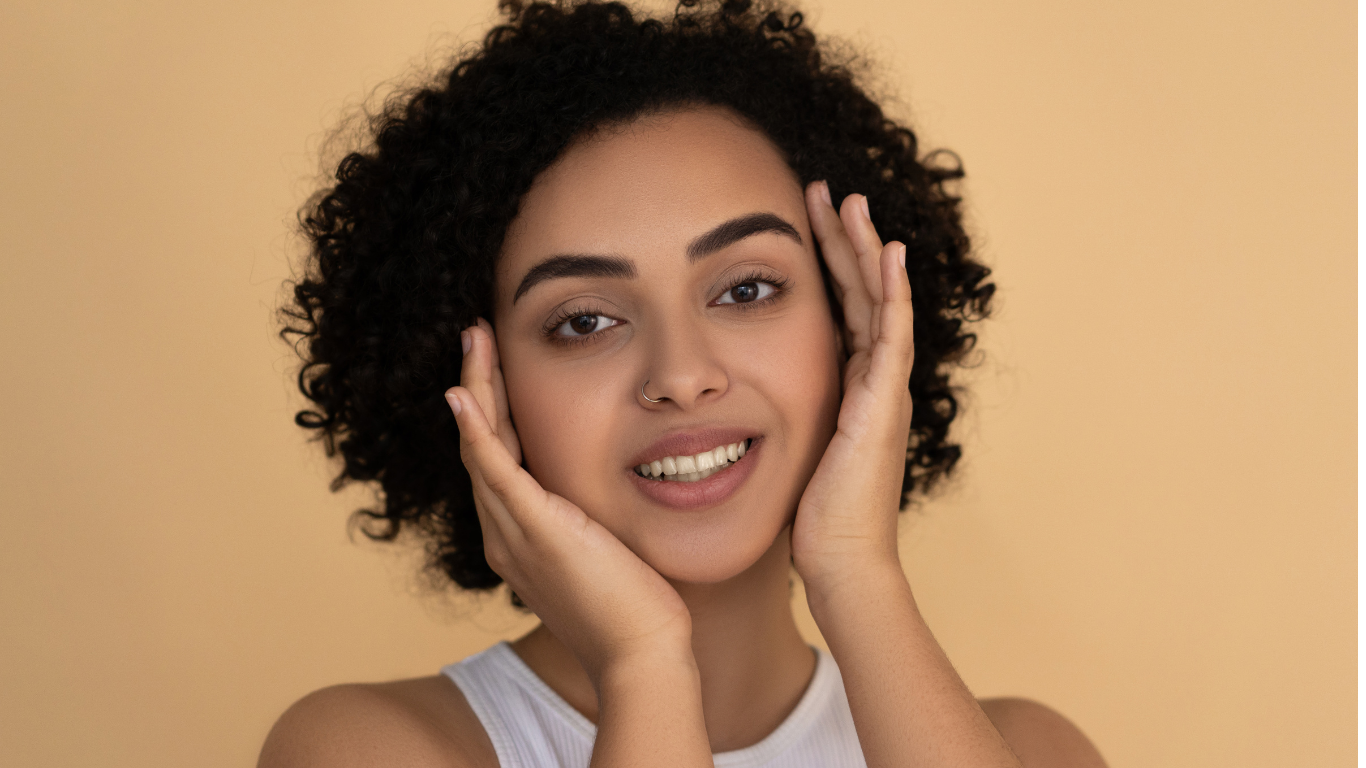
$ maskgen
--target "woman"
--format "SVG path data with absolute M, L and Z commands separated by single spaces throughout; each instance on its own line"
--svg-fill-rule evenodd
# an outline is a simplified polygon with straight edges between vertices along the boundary
M 260 765 L 740 765 L 1101 766 L 1085 737 L 1051 709 L 1023 700 L 975 701 L 923 623 L 897 557 L 896 512 L 952 466 L 958 451 L 945 438 L 955 411 L 947 371 L 972 344 L 961 323 L 987 313 L 987 270 L 970 259 L 955 200 L 943 187 L 962 173 L 918 156 L 913 134 L 889 120 L 822 51 L 799 17 L 732 2 L 700 11 L 685 2 L 670 22 L 639 19 L 618 5 L 506 7 L 510 22 L 488 34 L 482 50 L 455 65 L 444 83 L 394 101 L 375 124 L 375 148 L 342 161 L 337 181 L 305 213 L 314 246 L 311 272 L 297 286 L 290 330 L 309 340 L 300 384 L 319 409 L 298 417 L 346 459 L 340 480 L 379 481 L 385 508 L 363 513 L 380 539 L 413 525 L 432 540 L 433 562 L 463 588 L 491 588 L 502 581 L 544 622 L 529 634 L 422 679 L 324 689 L 290 708 L 267 739 Z M 796 567 L 830 655 L 802 642 L 789 609 L 790 569 Z

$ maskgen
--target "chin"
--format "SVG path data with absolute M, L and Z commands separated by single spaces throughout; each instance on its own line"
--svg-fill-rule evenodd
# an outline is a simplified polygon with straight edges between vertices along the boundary
M 694 584 L 718 584 L 735 578 L 749 571 L 778 545 L 787 545 L 782 539 L 791 520 L 776 518 L 766 524 L 750 519 L 745 526 L 725 525 L 695 525 L 685 529 L 639 531 L 627 545 L 645 562 L 670 582 Z

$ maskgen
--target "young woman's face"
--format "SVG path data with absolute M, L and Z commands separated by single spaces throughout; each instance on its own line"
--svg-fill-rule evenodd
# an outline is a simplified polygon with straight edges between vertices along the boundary
M 511 412 L 528 470 L 546 489 L 575 503 L 668 579 L 711 584 L 737 575 L 758 561 L 790 521 L 803 491 L 833 433 L 840 400 L 840 337 L 827 301 L 800 182 L 768 139 L 725 110 L 706 108 L 651 115 L 577 142 L 535 181 L 507 234 L 496 277 L 495 327 Z M 704 451 L 711 452 L 750 440 L 745 456 L 702 479 L 681 474 Z M 680 474 L 642 478 L 639 465 L 670 465 Z

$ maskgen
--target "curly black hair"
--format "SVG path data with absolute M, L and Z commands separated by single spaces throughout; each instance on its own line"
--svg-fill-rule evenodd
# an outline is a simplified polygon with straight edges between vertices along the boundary
M 369 121 L 372 144 L 343 158 L 336 170 L 335 183 L 317 193 L 299 213 L 311 251 L 282 313 L 284 335 L 304 359 L 297 384 L 314 406 L 294 418 L 345 461 L 332 489 L 354 482 L 378 482 L 380 507 L 358 510 L 356 519 L 370 538 L 393 541 L 404 529 L 420 533 L 429 544 L 430 564 L 465 589 L 490 589 L 502 582 L 485 560 L 470 481 L 459 456 L 458 433 L 442 393 L 460 380 L 460 332 L 478 317 L 491 317 L 495 261 L 523 194 L 573 139 L 595 128 L 668 108 L 708 105 L 731 108 L 775 142 L 802 183 L 826 179 L 836 201 L 852 191 L 867 194 L 881 236 L 905 243 L 915 311 L 915 364 L 908 384 L 915 403 L 903 482 L 902 507 L 952 469 L 961 451 L 946 439 L 958 407 L 948 374 L 976 342 L 963 323 L 987 316 L 993 289 L 987 268 L 973 259 L 951 183 L 964 176 L 957 156 L 944 151 L 921 155 L 914 132 L 890 119 L 856 83 L 850 60 L 839 61 L 790 8 L 747 0 L 683 0 L 667 20 L 643 16 L 616 2 L 499 3 L 506 20 L 487 34 L 480 49 L 460 59 L 427 86 L 400 93 Z

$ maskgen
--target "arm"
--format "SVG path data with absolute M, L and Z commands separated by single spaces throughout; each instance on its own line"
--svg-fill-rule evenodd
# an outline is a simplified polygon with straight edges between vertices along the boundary
M 836 213 L 823 182 L 806 190 L 812 226 L 840 295 L 851 355 L 844 369 L 844 393 L 837 429 L 799 505 L 792 533 L 794 562 L 806 585 L 811 611 L 839 665 L 866 761 L 870 767 L 982 766 L 1018 768 L 1022 763 L 959 677 L 922 619 L 900 563 L 897 547 L 897 516 L 913 402 L 906 385 L 914 358 L 911 294 L 901 243 L 882 244 L 869 218 L 865 197 L 850 196 Z M 1096 763 L 1052 762 L 1052 766 L 1092 765 Z
M 680 766 L 712 766 L 711 754 L 703 716 L 699 673 L 689 649 L 686 658 L 670 658 L 664 654 L 621 664 L 615 669 L 596 676 L 594 681 L 599 703 L 598 733 L 590 765 L 594 768 L 613 766 L 673 765 Z
M 813 614 L 841 668 L 854 718 L 869 766 L 1022 766 L 1026 768 L 1105 768 L 1104 760 L 1085 735 L 1061 715 L 1041 704 L 1021 699 L 976 700 L 959 677 L 919 613 L 904 574 L 899 570 L 882 574 L 858 574 L 863 583 L 823 594 L 807 590 Z
M 813 614 L 839 664 L 868 766 L 995 766 L 1017 768 L 1021 765 L 949 662 L 919 614 L 906 579 L 899 569 L 877 572 L 872 569 L 852 574 L 840 584 L 807 589 Z

